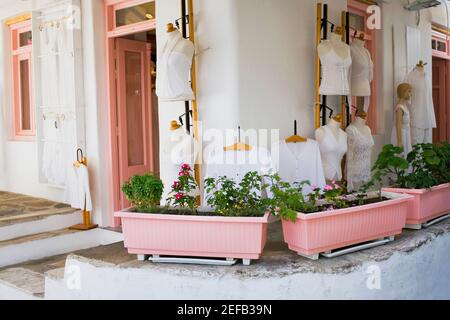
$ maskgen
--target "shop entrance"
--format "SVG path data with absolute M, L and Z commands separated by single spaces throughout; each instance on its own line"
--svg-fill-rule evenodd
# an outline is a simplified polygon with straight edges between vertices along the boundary
M 433 130 L 433 141 L 434 143 L 446 141 L 450 141 L 450 96 L 449 92 L 450 84 L 448 70 L 450 60 L 434 57 L 432 66 L 433 70 L 433 99 L 437 123 L 437 128 Z
M 129 207 L 129 204 L 123 195 L 121 188 L 124 182 L 134 175 L 152 172 L 159 176 L 159 137 L 158 114 L 158 101 L 155 90 L 156 76 L 156 33 L 155 0 L 105 0 L 107 27 L 106 39 L 107 43 L 108 98 L 110 166 L 109 190 L 112 209 L 110 213 L 110 225 L 116 227 L 120 225 L 120 220 L 114 218 L 114 212 Z

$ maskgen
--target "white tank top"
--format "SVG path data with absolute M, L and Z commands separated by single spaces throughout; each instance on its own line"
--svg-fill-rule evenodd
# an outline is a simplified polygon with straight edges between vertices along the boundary
M 322 127 L 324 134 L 323 139 L 319 144 L 325 176 L 326 179 L 331 180 L 335 179 L 340 181 L 342 178 L 342 171 L 341 166 L 342 160 L 348 149 L 347 142 L 347 135 L 343 130 L 339 129 L 339 133 L 337 137 L 336 137 L 331 129 L 327 125 Z
M 350 68 L 352 64 L 351 54 L 349 46 L 344 44 L 348 50 L 347 58 L 340 57 L 333 48 L 324 54 L 320 54 L 320 58 L 322 65 L 322 80 L 319 91 L 320 95 L 344 95 L 346 96 L 350 94 L 350 85 L 349 78 Z M 325 40 L 321 45 L 327 45 L 332 46 L 329 40 Z

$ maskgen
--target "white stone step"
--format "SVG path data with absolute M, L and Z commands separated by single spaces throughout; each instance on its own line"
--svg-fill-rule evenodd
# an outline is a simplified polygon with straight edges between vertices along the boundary
M 45 284 L 45 277 L 44 275 L 25 268 L 11 268 L 0 271 L 0 300 L 41 300 L 44 298 Z
M 82 222 L 82 213 L 79 211 L 75 211 L 72 209 L 65 208 L 63 209 L 54 209 L 48 212 L 43 212 L 29 213 L 19 216 L 0 218 L 0 241 L 3 241 L 31 235 L 65 229 Z
M 11 266 L 26 261 L 35 260 L 70 252 L 123 241 L 123 237 L 121 233 L 101 229 L 97 229 L 86 231 L 77 231 L 66 229 L 61 230 L 46 232 L 22 237 L 4 241 L 0 241 L 0 267 Z

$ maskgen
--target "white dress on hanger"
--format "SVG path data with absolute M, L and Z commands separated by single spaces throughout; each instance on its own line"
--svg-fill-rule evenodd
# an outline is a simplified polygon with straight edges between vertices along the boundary
M 205 158 L 205 178 L 216 178 L 224 176 L 238 183 L 240 183 L 247 172 L 258 172 L 261 176 L 275 172 L 270 152 L 266 148 L 254 147 L 249 151 L 224 151 L 223 148 L 217 149 L 213 149 Z M 206 201 L 206 192 L 203 197 Z
M 341 95 L 348 96 L 350 93 L 350 78 L 349 76 L 352 63 L 350 48 L 346 43 L 342 43 L 343 48 L 348 51 L 348 55 L 344 58 L 339 55 L 333 47 L 331 40 L 324 40 L 320 46 L 328 46 L 329 48 L 323 53 L 319 49 L 319 54 L 322 65 L 322 79 L 319 91 L 320 95 Z
M 349 190 L 353 190 L 356 183 L 367 183 L 371 178 L 371 164 L 372 150 L 375 144 L 370 128 L 366 125 L 361 125 L 351 124 L 346 130 L 348 141 L 348 150 L 346 160 L 346 171 Z
M 424 71 L 421 71 L 416 68 L 406 77 L 406 82 L 412 86 L 412 93 L 410 109 L 411 123 L 411 133 L 412 145 L 423 143 L 432 143 L 432 129 L 437 127 L 435 112 L 431 88 L 428 77 Z
M 398 104 L 395 109 L 395 114 L 400 108 L 403 112 L 402 134 L 404 153 L 405 158 L 412 150 L 411 130 L 410 125 L 411 122 L 409 109 L 405 106 L 401 104 Z M 392 134 L 391 139 L 391 143 L 396 146 L 398 146 L 397 132 L 397 128 L 395 118 L 394 116 L 394 122 Z
M 336 137 L 329 125 L 326 125 L 320 128 L 323 130 L 323 136 L 321 141 L 319 141 L 319 145 L 320 149 L 323 166 L 324 168 L 325 178 L 329 180 L 342 180 L 342 160 L 348 149 L 347 140 L 347 135 L 344 131 L 339 128 L 337 136 Z
M 179 31 L 175 31 L 168 34 L 169 38 L 162 49 L 162 54 L 159 56 L 157 64 L 157 70 L 156 93 L 160 101 L 189 101 L 195 99 L 190 80 L 190 76 L 195 50 L 193 43 L 189 40 L 183 38 Z
M 288 182 L 292 185 L 296 182 L 310 181 L 311 186 L 322 188 L 326 185 L 319 146 L 315 140 L 308 139 L 305 143 L 287 143 L 283 139 L 272 151 L 275 172 L 277 171 L 283 181 Z M 303 190 L 304 195 L 310 194 L 312 190 L 310 186 L 305 186 Z M 278 153 L 278 157 L 274 156 Z
M 65 199 L 66 203 L 70 204 L 72 208 L 90 211 L 93 209 L 92 205 L 92 201 L 90 189 L 89 184 L 89 177 L 88 168 L 81 164 L 78 168 L 74 166 L 69 170 L 68 175 L 68 179 L 67 186 L 65 194 Z

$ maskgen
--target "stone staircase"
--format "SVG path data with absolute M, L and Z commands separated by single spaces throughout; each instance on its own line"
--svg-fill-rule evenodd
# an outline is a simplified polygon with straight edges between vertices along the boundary
M 122 240 L 120 233 L 109 233 L 105 230 L 96 229 L 82 232 L 68 229 L 72 226 L 82 222 L 82 213 L 78 210 L 72 209 L 68 205 L 44 199 L 35 198 L 24 195 L 0 191 L 0 268 L 17 264 L 23 262 L 34 260 L 93 247 Z M 33 277 L 29 272 L 24 277 Z

